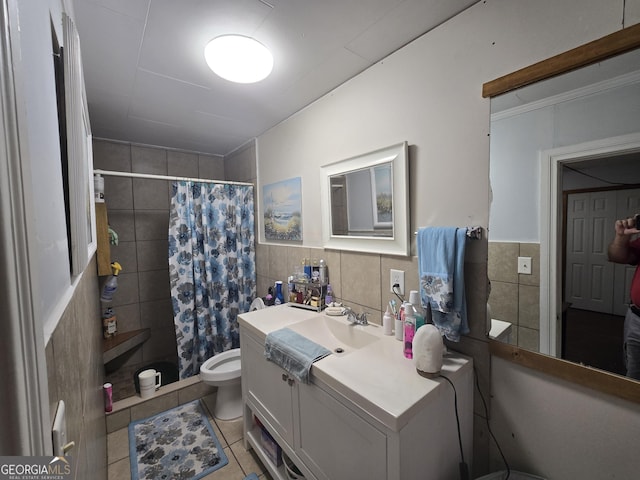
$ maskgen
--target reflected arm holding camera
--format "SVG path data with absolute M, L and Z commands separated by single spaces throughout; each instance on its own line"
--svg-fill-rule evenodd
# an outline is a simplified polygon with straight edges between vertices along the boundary
M 608 257 L 610 261 L 617 263 L 634 265 L 638 264 L 640 253 L 640 243 L 636 240 L 632 241 L 632 235 L 640 233 L 640 214 L 637 214 L 633 217 L 615 221 L 615 236 L 608 248 Z

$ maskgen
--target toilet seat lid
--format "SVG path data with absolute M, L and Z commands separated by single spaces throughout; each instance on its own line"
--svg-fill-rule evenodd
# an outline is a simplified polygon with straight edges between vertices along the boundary
M 264 301 L 260 298 L 255 298 L 257 299 L 254 299 L 250 306 L 249 311 L 252 311 L 264 309 L 265 307 Z

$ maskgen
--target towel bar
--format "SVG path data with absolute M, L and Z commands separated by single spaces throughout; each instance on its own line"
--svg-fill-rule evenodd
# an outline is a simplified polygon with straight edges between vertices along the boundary
M 467 231 L 466 234 L 468 238 L 473 239 L 482 239 L 482 227 L 480 226 L 473 226 L 471 227 L 467 227 Z M 417 235 L 417 232 L 414 232 L 414 235 Z

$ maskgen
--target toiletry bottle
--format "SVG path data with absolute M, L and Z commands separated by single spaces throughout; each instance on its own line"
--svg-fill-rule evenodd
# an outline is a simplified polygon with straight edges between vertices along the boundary
M 106 383 L 103 385 L 103 389 L 105 408 L 105 412 L 110 413 L 113 409 L 113 391 L 112 384 L 110 383 Z
M 412 304 L 406 301 L 404 305 L 403 346 L 404 356 L 409 359 L 413 359 L 412 345 L 416 327 L 416 319 L 415 310 Z
M 288 289 L 289 295 L 288 293 L 289 302 L 294 302 L 296 301 L 296 297 L 297 295 L 295 289 L 295 285 L 293 282 L 293 276 L 289 276 L 288 279 Z
M 320 258 L 319 265 L 319 280 L 322 285 L 323 285 L 328 282 L 327 281 L 327 268 L 325 260 L 321 259 Z
M 312 272 L 311 268 L 310 259 L 308 258 L 304 258 L 303 264 L 304 266 L 304 272 L 306 275 L 308 279 L 308 281 L 311 281 L 312 276 Z
M 106 339 L 113 337 L 117 332 L 117 319 L 115 314 L 113 308 L 109 306 L 110 307 L 105 308 L 102 314 L 103 332 L 103 337 Z
M 389 306 L 388 304 L 385 312 L 383 316 L 383 331 L 385 335 L 391 335 L 393 334 L 393 330 L 394 318 L 390 310 Z
M 413 306 L 415 310 L 415 315 L 416 323 L 415 327 L 416 331 L 425 324 L 425 313 L 423 308 L 421 304 L 421 300 L 419 294 L 419 292 L 415 290 L 410 291 L 409 301 Z
M 271 287 L 268 287 L 268 292 L 266 296 L 264 298 L 264 302 L 266 306 L 273 306 L 274 304 L 274 297 L 273 286 L 269 286 Z
M 325 305 L 327 306 L 331 306 L 331 304 L 333 301 L 333 295 L 332 288 L 330 284 L 328 284 L 325 298 Z
M 282 281 L 276 281 L 275 284 L 276 289 L 274 305 L 279 305 L 284 303 L 284 299 L 282 291 Z
M 121 265 L 117 262 L 112 262 L 111 266 L 113 274 L 109 276 L 104 285 L 100 299 L 103 302 L 111 302 L 113 299 L 113 295 L 117 288 L 117 277 L 122 269 Z
M 303 304 L 304 303 L 305 291 L 305 287 L 299 285 L 297 289 L 295 302 L 299 304 Z
M 104 194 L 104 177 L 99 174 L 94 174 L 94 194 L 96 203 L 104 203 L 105 199 Z

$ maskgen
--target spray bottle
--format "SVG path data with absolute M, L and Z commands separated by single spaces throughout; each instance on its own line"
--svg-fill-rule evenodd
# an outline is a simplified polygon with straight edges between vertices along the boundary
M 109 276 L 104 285 L 102 293 L 100 298 L 102 306 L 103 337 L 106 339 L 113 337 L 117 332 L 117 319 L 114 311 L 110 304 L 113 299 L 113 295 L 117 288 L 117 277 L 122 268 L 118 262 L 113 262 L 111 265 L 113 274 Z
M 110 302 L 113 300 L 113 296 L 117 288 L 117 277 L 122 269 L 121 265 L 117 262 L 112 262 L 111 266 L 113 274 L 109 276 L 104 285 L 100 299 L 101 302 Z

